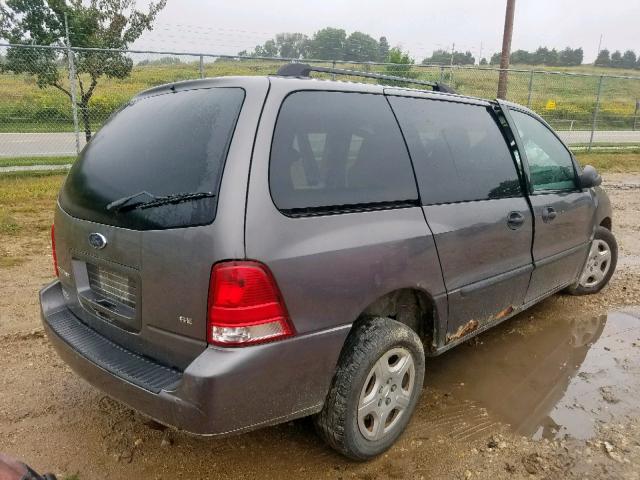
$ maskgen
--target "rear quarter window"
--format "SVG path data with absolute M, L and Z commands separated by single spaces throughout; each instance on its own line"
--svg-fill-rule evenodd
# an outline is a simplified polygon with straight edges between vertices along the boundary
M 384 95 L 338 92 L 302 91 L 290 94 L 281 106 L 274 133 L 270 158 L 269 179 L 273 201 L 280 210 L 291 213 L 321 213 L 327 210 L 348 210 L 352 208 L 379 208 L 416 202 L 418 194 L 410 159 L 399 128 Z
M 126 196 L 145 191 L 157 196 L 166 196 L 198 192 L 208 192 L 217 195 L 226 157 L 245 94 L 243 89 L 226 87 L 188 90 L 141 98 L 128 105 L 117 114 L 95 135 L 71 170 L 61 193 L 60 202 L 63 209 L 72 216 L 100 223 L 141 230 L 183 227 L 207 224 L 214 220 L 217 204 L 215 196 L 186 202 L 120 212 L 108 211 L 106 207 L 112 202 Z
M 512 197 L 522 195 L 520 181 L 511 152 L 498 125 L 487 107 L 456 102 L 404 97 L 390 97 L 390 101 L 405 135 L 414 165 L 422 201 L 425 205 Z

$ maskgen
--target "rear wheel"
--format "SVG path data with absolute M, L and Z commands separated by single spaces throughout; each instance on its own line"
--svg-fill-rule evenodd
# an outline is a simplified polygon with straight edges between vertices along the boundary
M 569 293 L 575 295 L 581 295 L 597 293 L 605 287 L 610 280 L 615 270 L 617 264 L 618 248 L 616 240 L 613 234 L 607 229 L 600 226 L 597 229 L 589 251 L 588 257 L 581 273 L 575 285 L 568 288 Z
M 381 453 L 389 448 L 404 430 L 414 410 L 422 389 L 424 374 L 424 352 L 421 340 L 415 332 L 405 325 L 388 318 L 375 318 L 358 325 L 348 338 L 323 410 L 316 416 L 316 425 L 320 434 L 332 447 L 352 459 L 365 460 Z

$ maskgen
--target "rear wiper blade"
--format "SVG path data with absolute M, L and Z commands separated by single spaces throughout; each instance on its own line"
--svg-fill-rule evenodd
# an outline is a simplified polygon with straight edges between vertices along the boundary
M 119 211 L 125 207 L 132 200 L 136 198 L 144 195 L 149 197 L 153 200 L 157 199 L 158 197 L 146 191 L 142 191 L 137 193 L 120 198 L 110 203 L 106 206 L 106 210 L 110 211 L 114 210 Z
M 140 209 L 146 209 L 171 204 L 176 204 L 206 198 L 212 198 L 216 196 L 213 192 L 195 192 L 193 193 L 185 193 L 159 197 L 155 196 L 150 200 L 131 204 L 126 204 L 119 206 L 117 211 L 124 211 Z
M 131 208 L 135 209 L 145 209 L 170 204 L 175 204 L 206 198 L 213 198 L 217 195 L 211 192 L 195 192 L 193 193 L 188 193 L 178 194 L 161 197 L 157 197 L 154 199 L 149 201 L 136 204 Z

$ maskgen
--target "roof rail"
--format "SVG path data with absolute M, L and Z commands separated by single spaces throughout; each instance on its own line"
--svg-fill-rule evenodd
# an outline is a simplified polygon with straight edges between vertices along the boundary
M 310 77 L 311 72 L 327 73 L 337 75 L 353 76 L 393 81 L 426 86 L 430 87 L 435 91 L 446 93 L 451 93 L 456 94 L 457 92 L 447 85 L 437 82 L 431 82 L 404 77 L 345 69 L 330 68 L 326 67 L 314 66 L 302 63 L 290 63 L 281 67 L 277 73 L 278 76 L 293 77 Z

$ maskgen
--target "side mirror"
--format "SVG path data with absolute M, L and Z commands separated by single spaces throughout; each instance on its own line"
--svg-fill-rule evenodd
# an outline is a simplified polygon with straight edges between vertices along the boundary
M 580 187 L 584 189 L 595 187 L 601 185 L 602 181 L 602 178 L 595 168 L 592 166 L 586 165 L 583 170 L 579 177 Z

